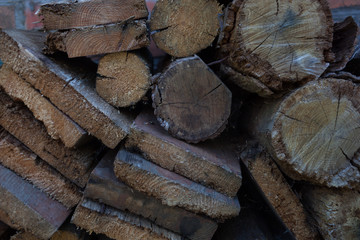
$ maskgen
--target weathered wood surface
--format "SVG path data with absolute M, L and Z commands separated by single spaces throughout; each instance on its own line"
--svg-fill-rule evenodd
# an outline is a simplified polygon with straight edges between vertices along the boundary
M 358 96 L 359 86 L 350 81 L 337 79 L 324 79 L 309 83 L 281 99 L 264 103 L 260 106 L 251 106 L 254 114 L 249 121 L 251 132 L 267 149 L 284 172 L 290 177 L 296 180 L 302 180 L 330 187 L 342 187 L 359 189 L 360 177 L 359 169 L 351 160 L 360 145 L 359 123 L 360 113 L 358 108 L 360 99 Z
M 96 66 L 88 62 L 83 63 L 84 59 L 75 59 L 72 61 L 66 58 L 59 57 L 55 58 L 45 56 L 41 52 L 44 46 L 45 34 L 40 32 L 13 30 L 4 30 L 0 32 L 0 57 L 2 61 L 12 68 L 12 70 L 38 90 L 63 112 L 91 134 L 102 141 L 105 145 L 111 148 L 115 148 L 118 144 L 128 134 L 132 117 L 124 111 L 117 110 L 104 101 L 95 91 L 95 86 Z
M 5 65 L 0 68 L 0 86 L 8 95 L 14 99 L 22 101 L 32 112 L 35 118 L 43 122 L 50 136 L 55 139 L 61 139 L 65 146 L 71 148 L 85 143 L 90 137 L 83 129 L 58 109 L 47 99 L 43 96 L 28 83 L 23 80 L 15 73 Z
M 25 229 L 36 236 L 42 239 L 48 239 L 53 235 L 70 214 L 70 210 L 56 201 L 51 199 L 44 193 L 9 170 L 0 165 L 0 208 L 2 212 L 6 213 L 9 218 L 14 224 L 18 230 Z
M 117 153 L 114 151 L 107 153 L 93 171 L 84 192 L 84 196 L 87 198 L 92 199 L 123 211 L 125 210 L 148 219 L 157 225 L 164 228 L 179 234 L 189 239 L 206 240 L 206 239 L 210 240 L 217 229 L 217 223 L 206 217 L 194 214 L 181 208 L 164 205 L 158 200 L 129 187 L 117 179 L 114 173 L 114 167 L 113 162 Z
M 231 197 L 234 197 L 240 188 L 242 179 L 240 168 L 239 160 L 234 151 L 229 145 L 225 146 L 227 143 L 224 139 L 211 141 L 196 145 L 188 144 L 169 135 L 157 122 L 153 114 L 149 111 L 144 111 L 136 118 L 131 128 L 131 132 L 126 141 L 126 148 L 138 150 L 148 159 L 166 169 L 173 171 L 194 181 L 214 189 Z
M 231 111 L 231 103 L 232 95 L 230 91 L 223 83 L 199 57 L 195 56 L 193 57 L 185 58 L 174 61 L 157 79 L 153 87 L 153 92 L 152 96 L 155 113 L 162 125 L 169 133 L 177 138 L 185 140 L 194 143 L 216 137 L 224 130 Z
M 84 231 L 77 228 L 74 224 L 68 223 L 64 224 L 54 233 L 50 240 L 89 240 L 88 234 Z
M 274 1 L 268 0 L 260 2 L 255 0 L 234 0 L 225 11 L 224 24 L 219 41 L 222 63 L 222 73 L 235 83 L 244 89 L 264 97 L 275 96 L 280 93 L 286 92 L 300 84 L 308 81 L 317 79 L 326 69 L 333 58 L 331 51 L 333 31 L 333 24 L 328 3 L 324 0 L 289 1 L 285 0 Z
M 30 149 L 38 156 L 60 172 L 64 176 L 76 184 L 81 187 L 85 186 L 96 160 L 95 158 L 94 149 L 89 148 L 81 149 L 72 149 L 66 148 L 60 140 L 55 140 L 50 137 L 42 123 L 35 119 L 29 109 L 19 102 L 14 102 L 11 98 L 1 91 L 0 92 L 0 125 L 7 131 L 15 137 Z
M 134 105 L 142 99 L 150 88 L 150 75 L 151 77 L 150 69 L 145 59 L 140 54 L 133 52 L 120 52 L 106 55 L 100 59 L 97 72 L 96 85 L 96 92 L 110 104 L 116 107 L 128 107 Z
M 168 239 L 173 240 L 178 239 L 178 240 L 182 239 L 180 236 L 169 231 L 161 228 L 147 220 L 141 218 L 132 214 L 120 211 L 108 206 L 94 202 L 88 199 L 84 199 L 77 207 L 71 221 L 77 226 L 87 230 L 87 231 L 104 234 L 112 239 L 121 240 L 125 240 L 132 239 L 136 240 L 149 239 Z
M 148 46 L 150 43 L 149 35 L 147 29 L 145 20 L 136 20 L 134 21 L 129 21 L 104 25 L 99 25 L 88 27 L 78 28 L 53 32 L 48 34 L 46 41 L 47 48 L 45 49 L 45 53 L 50 54 L 59 51 L 66 52 L 70 58 L 102 54 L 134 50 Z
M 88 26 L 111 23 L 123 21 L 131 18 L 135 19 L 146 18 L 148 17 L 148 11 L 144 0 L 86 0 L 84 1 L 67 1 L 60 3 L 52 3 L 41 5 L 39 15 L 42 15 L 42 20 L 45 29 L 50 30 L 75 28 L 79 27 Z
M 233 217 L 238 215 L 240 211 L 240 206 L 237 198 L 230 198 L 211 189 L 189 180 L 175 173 L 171 172 L 152 163 L 147 161 L 140 156 L 121 149 L 116 157 L 114 164 L 114 172 L 117 177 L 131 187 L 138 191 L 143 192 L 160 200 L 164 205 L 181 207 L 193 212 L 204 214 L 212 218 L 221 220 Z
M 11 236 L 10 240 L 40 240 L 40 239 L 31 233 L 29 232 L 23 231 L 21 231 L 15 234 L 16 235 Z
M 30 182 L 44 192 L 61 203 L 69 209 L 75 206 L 80 201 L 81 195 L 79 188 L 64 177 L 58 172 L 41 159 L 38 157 L 15 138 L 8 133 L 0 126 L 0 164 L 8 168 L 26 180 Z

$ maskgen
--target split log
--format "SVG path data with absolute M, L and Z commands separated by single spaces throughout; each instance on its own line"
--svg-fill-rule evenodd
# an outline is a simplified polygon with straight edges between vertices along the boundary
M 104 25 L 98 25 L 89 27 L 77 28 L 69 30 L 57 31 L 48 35 L 46 41 L 47 48 L 43 51 L 47 54 L 51 54 L 57 51 L 66 52 L 69 58 L 110 53 L 133 50 L 148 46 L 150 43 L 145 20 L 138 20 L 134 21 L 128 21 Z
M 266 147 L 283 171 L 290 177 L 296 180 L 302 180 L 331 187 L 360 188 L 360 175 L 359 168 L 351 160 L 355 153 L 360 147 L 360 114 L 359 110 L 360 98 L 358 97 L 359 87 L 350 81 L 335 79 L 323 79 L 318 81 L 314 81 L 309 83 L 279 100 L 269 101 L 261 106 L 252 106 L 254 114 L 249 122 L 252 134 Z
M 49 239 L 57 230 L 70 214 L 70 210 L 56 201 L 51 199 L 44 193 L 9 170 L 0 165 L 0 208 L 3 213 L 5 213 L 8 218 L 17 230 L 25 230 L 42 239 Z
M 360 205 L 360 195 L 358 191 L 342 189 L 331 189 L 323 187 L 307 186 L 301 192 L 305 203 L 308 207 L 312 215 L 317 222 L 318 227 L 322 235 L 325 240 L 348 239 L 358 239 L 359 235 L 360 221 L 359 217 Z
M 154 115 L 149 112 L 145 111 L 138 116 L 133 124 L 129 135 L 126 142 L 126 148 L 138 150 L 148 159 L 164 168 L 177 173 L 203 185 L 214 189 L 231 197 L 235 197 L 241 185 L 242 178 L 240 169 L 239 160 L 234 151 L 228 146 L 223 146 L 228 143 L 222 139 L 219 141 L 208 141 L 202 144 L 194 145 L 188 144 L 171 136 L 158 124 Z
M 8 168 L 26 180 L 27 180 L 51 197 L 57 200 L 69 209 L 75 206 L 80 200 L 81 196 L 80 189 L 74 184 L 70 182 L 54 169 L 50 167 L 47 163 L 40 159 L 15 138 L 0 127 L 0 164 Z
M 74 225 L 69 223 L 65 223 L 67 224 L 64 224 L 59 228 L 57 232 L 54 233 L 50 240 L 85 240 L 89 239 L 85 231 L 83 231 L 79 229 Z
M 52 139 L 47 133 L 43 124 L 34 118 L 30 110 L 26 108 L 23 104 L 15 102 L 8 96 L 4 93 L 0 91 L 0 125 L 7 131 L 15 137 L 30 149 L 42 159 L 56 169 L 67 178 L 76 184 L 81 187 L 85 186 L 91 172 L 91 169 L 95 163 L 96 159 L 95 158 L 94 150 L 88 148 L 80 150 L 81 149 L 70 149 L 65 147 L 61 141 Z
M 45 36 L 42 32 L 37 32 L 14 30 L 0 31 L 0 58 L 15 72 L 37 89 L 53 103 L 57 107 L 77 123 L 88 132 L 100 140 L 107 146 L 114 149 L 118 144 L 128 134 L 131 123 L 131 118 L 125 111 L 120 112 L 105 102 L 101 97 L 97 95 L 94 86 L 96 66 L 92 65 L 88 62 L 83 63 L 78 59 L 71 60 L 67 59 L 47 57 L 41 53 L 44 46 Z
M 181 207 L 193 212 L 204 214 L 212 218 L 222 220 L 233 217 L 238 215 L 240 211 L 240 206 L 237 198 L 230 198 L 213 190 L 191 181 L 175 173 L 171 172 L 143 159 L 141 156 L 122 150 L 117 154 L 114 164 L 114 169 L 115 175 L 129 186 L 141 192 L 143 192 L 160 200 L 164 205 Z
M 8 95 L 14 99 L 22 101 L 33 113 L 36 119 L 43 122 L 49 135 L 54 139 L 61 139 L 65 146 L 71 148 L 86 143 L 90 137 L 84 130 L 73 121 L 54 106 L 50 101 L 45 98 L 28 83 L 23 80 L 9 68 L 4 65 L 0 71 L 0 86 Z
M 156 45 L 170 55 L 177 57 L 185 57 L 193 55 L 197 53 L 211 44 L 217 35 L 220 25 L 219 15 L 223 14 L 221 8 L 216 0 L 177 0 L 173 1 L 166 0 L 162 1 L 157 1 L 151 14 L 150 25 L 150 31 L 154 32 L 152 37 Z
M 46 30 L 67 29 L 88 26 L 112 23 L 122 21 L 131 18 L 135 19 L 146 18 L 148 17 L 148 11 L 144 0 L 109 0 L 105 1 L 101 0 L 85 0 L 81 1 L 67 1 L 60 3 L 52 3 L 41 5 L 39 15 L 42 16 L 42 22 Z
M 146 62 L 139 54 L 127 52 L 125 53 L 115 53 L 107 55 L 100 59 L 97 72 L 96 85 L 96 90 L 98 94 L 110 104 L 116 107 L 128 107 L 137 103 L 145 96 L 150 87 L 150 70 Z
M 10 240 L 40 240 L 40 239 L 31 233 L 29 232 L 23 231 L 21 231 L 15 234 L 16 235 L 11 236 Z
M 132 240 L 151 239 L 168 239 L 173 240 L 178 239 L 178 240 L 182 239 L 180 236 L 169 231 L 161 228 L 153 224 L 147 220 L 141 218 L 129 213 L 125 213 L 105 205 L 99 204 L 88 199 L 84 199 L 81 204 L 79 204 L 75 211 L 71 221 L 76 225 L 87 230 L 87 231 L 104 234 L 112 239 L 121 240 L 134 239 Z
M 196 240 L 210 240 L 217 229 L 217 223 L 206 217 L 198 215 L 177 207 L 171 207 L 164 205 L 158 200 L 129 187 L 117 179 L 114 173 L 114 166 L 113 162 L 116 155 L 115 150 L 107 153 L 93 171 L 83 195 L 87 198 L 92 199 L 123 211 L 127 211 L 143 217 L 153 222 L 157 225 L 181 235 L 187 239 Z
M 223 74 L 227 75 L 233 82 L 246 90 L 256 93 L 263 97 L 267 97 L 288 91 L 300 84 L 308 81 L 317 79 L 326 69 L 333 58 L 331 51 L 333 30 L 333 23 L 327 1 L 323 0 L 290 1 L 284 0 L 268 0 L 260 2 L 255 0 L 234 0 L 228 7 L 225 13 L 224 25 L 219 39 L 220 51 L 220 58 L 224 59 L 223 66 Z
M 164 73 L 159 76 L 153 89 L 152 97 L 155 114 L 163 127 L 174 137 L 194 143 L 218 136 L 224 129 L 230 115 L 232 95 L 230 91 L 202 60 L 196 56 L 177 60 L 172 63 Z

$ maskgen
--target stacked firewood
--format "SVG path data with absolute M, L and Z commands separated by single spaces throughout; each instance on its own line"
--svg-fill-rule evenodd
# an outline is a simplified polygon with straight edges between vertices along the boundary
M 335 25 L 326 0 L 276 1 L 235 0 L 224 7 L 214 0 L 162 0 L 157 2 L 150 16 L 143 0 L 84 0 L 41 5 L 39 13 L 42 17 L 45 31 L 0 30 L 0 39 L 0 140 L 0 221 L 18 231 L 12 239 L 86 239 L 211 239 L 220 223 L 239 215 L 240 206 L 237 194 L 242 184 L 241 161 L 245 171 L 249 171 L 269 202 L 296 239 L 356 239 L 359 225 L 360 147 L 360 121 L 358 77 L 343 70 L 354 55 L 359 28 L 351 17 Z M 152 56 L 146 48 L 150 43 L 150 35 L 157 46 L 171 57 L 154 71 Z M 0 235 L 10 235 L 8 228 L 0 226 Z M 90 236 L 76 227 L 102 235 Z

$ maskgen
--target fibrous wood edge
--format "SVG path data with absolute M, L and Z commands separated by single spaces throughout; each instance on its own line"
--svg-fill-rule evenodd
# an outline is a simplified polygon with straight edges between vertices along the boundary
M 117 179 L 114 173 L 113 166 L 113 162 L 116 155 L 116 151 L 112 151 L 107 153 L 93 171 L 84 192 L 84 196 L 87 198 L 92 199 L 123 211 L 127 210 L 132 213 L 150 220 L 159 226 L 179 234 L 188 239 L 195 240 L 210 240 L 217 229 L 217 223 L 209 218 L 192 213 L 181 208 L 164 205 L 158 200 L 129 187 Z
M 0 164 L 8 168 L 26 180 L 30 182 L 44 192 L 61 203 L 69 209 L 75 206 L 80 201 L 81 195 L 79 188 L 68 180 L 29 150 L 20 142 L 0 127 Z
M 67 178 L 76 184 L 81 187 L 85 186 L 91 172 L 91 170 L 96 161 L 95 156 L 94 149 L 90 149 L 95 146 L 90 145 L 89 148 L 81 149 L 70 149 L 65 147 L 61 141 L 52 139 L 47 133 L 43 124 L 34 118 L 30 110 L 26 108 L 23 104 L 14 101 L 8 96 L 0 90 L 0 125 L 8 132 L 19 140 L 41 158 Z
M 87 240 L 89 239 L 85 231 L 79 229 L 73 224 L 69 223 L 65 223 L 57 230 L 51 238 L 50 240 Z
M 94 86 L 96 68 L 89 69 L 89 63 L 84 64 L 80 62 L 85 59 L 75 59 L 72 61 L 68 59 L 47 57 L 41 53 L 45 39 L 45 34 L 40 32 L 14 30 L 0 31 L 0 57 L 2 61 L 12 68 L 12 70 L 38 90 L 52 102 L 58 108 L 91 134 L 102 141 L 108 148 L 115 148 L 122 139 L 128 134 L 131 123 L 131 116 L 125 111 L 116 110 L 103 100 L 96 92 Z
M 87 0 L 85 1 L 81 1 L 75 2 L 71 1 L 67 1 L 60 3 L 53 3 L 41 5 L 39 15 L 42 16 L 42 23 L 44 24 L 44 28 L 48 30 L 67 29 L 95 25 L 112 23 L 126 20 L 130 18 L 134 19 L 147 18 L 148 16 L 148 11 L 144 0 L 109 0 L 105 1 L 99 0 Z
M 70 58 L 118 52 L 121 51 L 126 51 L 135 50 L 140 48 L 147 47 L 150 43 L 149 35 L 147 29 L 145 20 L 137 20 L 133 21 L 128 21 L 103 25 L 99 25 L 74 29 L 58 31 L 51 33 L 47 36 L 46 43 L 47 47 L 44 51 L 45 53 L 50 54 L 59 51 L 66 52 Z
M 133 124 L 129 135 L 126 141 L 126 148 L 139 150 L 146 158 L 166 169 L 173 171 L 194 181 L 232 197 L 235 197 L 241 185 L 242 178 L 238 159 L 234 152 L 229 149 L 225 149 L 225 142 L 214 141 L 196 145 L 191 145 L 170 136 L 157 122 L 155 117 L 148 111 L 144 111 L 136 118 Z
M 70 210 L 56 201 L 51 199 L 44 193 L 32 185 L 21 178 L 11 171 L 0 165 L 0 189 L 1 193 L 0 204 L 0 209 L 7 214 L 10 220 L 17 226 L 17 230 L 25 230 L 42 239 L 47 239 L 51 237 L 66 219 L 70 214 Z
M 114 169 L 115 175 L 129 186 L 139 191 L 161 200 L 162 204 L 175 207 L 176 206 L 197 213 L 202 213 L 212 218 L 222 220 L 237 216 L 240 211 L 240 206 L 237 198 L 231 198 L 189 180 L 175 173 L 171 172 L 143 159 L 141 156 L 122 150 L 117 154 L 114 164 Z
M 78 146 L 86 142 L 90 137 L 83 129 L 58 109 L 48 100 L 37 91 L 28 83 L 23 80 L 8 67 L 5 65 L 0 68 L 0 86 L 8 95 L 14 99 L 22 101 L 33 113 L 35 118 L 43 122 L 50 136 L 55 139 L 59 139 L 69 148 Z
M 35 236 L 31 233 L 26 231 L 21 231 L 15 234 L 16 235 L 11 236 L 10 240 L 40 240 L 39 238 Z
M 138 239 L 168 239 L 172 240 L 179 239 L 183 239 L 178 235 L 167 230 L 163 229 L 148 221 L 132 214 L 123 212 L 108 206 L 97 203 L 88 199 L 84 199 L 77 207 L 72 217 L 71 221 L 77 226 L 87 230 L 89 233 L 94 232 L 98 234 L 104 234 L 109 237 L 117 240 Z

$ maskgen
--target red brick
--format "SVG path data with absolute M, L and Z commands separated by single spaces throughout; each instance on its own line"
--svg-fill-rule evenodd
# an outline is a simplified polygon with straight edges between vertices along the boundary
M 328 0 L 330 7 L 331 8 L 347 7 L 354 6 L 360 6 L 360 0 Z
M 25 24 L 26 29 L 30 30 L 31 29 L 37 28 L 42 28 L 42 23 L 40 23 L 40 18 L 39 16 L 35 14 L 39 8 L 39 5 L 35 6 L 33 11 L 30 9 L 26 9 L 25 12 L 26 17 Z

